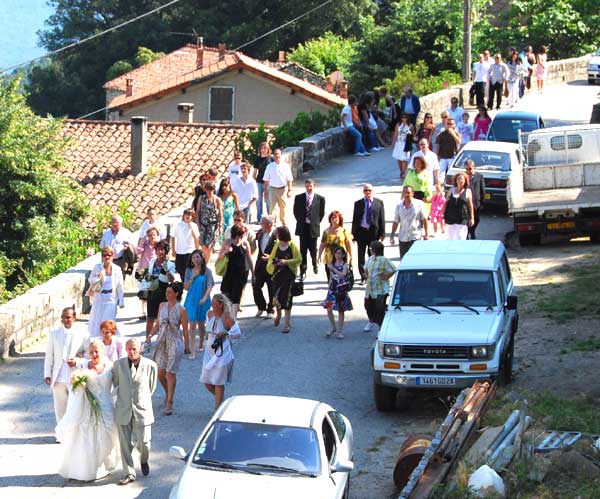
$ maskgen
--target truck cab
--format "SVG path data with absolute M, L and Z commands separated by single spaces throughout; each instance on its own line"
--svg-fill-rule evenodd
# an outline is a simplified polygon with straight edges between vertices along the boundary
M 422 394 L 433 395 L 441 391 L 456 391 L 471 386 L 477 379 L 494 379 L 505 385 L 511 381 L 514 349 L 514 339 L 518 325 L 517 299 L 514 293 L 514 285 L 504 245 L 499 241 L 469 240 L 465 241 L 417 241 L 403 258 L 397 270 L 387 312 L 373 351 L 374 395 L 377 410 L 390 411 L 396 407 L 398 395 Z

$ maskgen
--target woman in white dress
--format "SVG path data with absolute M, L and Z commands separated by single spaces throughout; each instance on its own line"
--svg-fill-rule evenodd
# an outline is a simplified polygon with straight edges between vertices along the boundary
M 415 135 L 415 131 L 412 124 L 410 123 L 408 114 L 404 113 L 401 115 L 401 119 L 396 126 L 392 142 L 394 146 L 392 157 L 397 160 L 400 171 L 400 178 L 405 179 L 406 171 L 412 148 L 413 138 Z
M 86 369 L 79 371 L 87 376 L 85 387 L 79 387 L 70 392 L 65 415 L 56 427 L 57 438 L 62 444 L 63 456 L 58 473 L 65 478 L 87 481 L 95 480 L 107 475 L 115 468 L 120 454 L 118 444 L 117 428 L 114 424 L 114 407 L 111 394 L 112 378 L 112 363 L 104 357 L 104 346 L 102 341 L 97 339 L 90 344 L 89 351 L 90 359 Z M 97 409 L 93 410 L 86 390 L 89 390 L 97 402 Z
M 88 279 L 90 286 L 88 294 L 92 299 L 92 306 L 89 318 L 88 326 L 90 338 L 97 338 L 101 336 L 100 324 L 106 320 L 116 320 L 117 306 L 124 307 L 124 300 L 123 277 L 121 269 L 112 262 L 113 258 L 113 250 L 108 247 L 102 248 L 102 262 L 95 265 Z
M 200 380 L 204 384 L 208 391 L 214 395 L 216 410 L 223 401 L 225 384 L 231 381 L 234 361 L 234 356 L 230 340 L 240 338 L 241 332 L 238 325 L 233 318 L 232 304 L 224 294 L 217 294 L 212 298 L 211 309 L 208 313 L 206 328 L 208 338 L 204 353 L 203 365 Z M 215 343 L 218 338 L 221 343 Z

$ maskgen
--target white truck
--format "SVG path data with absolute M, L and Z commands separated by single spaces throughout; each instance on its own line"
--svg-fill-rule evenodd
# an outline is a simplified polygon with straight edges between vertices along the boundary
M 399 401 L 409 399 L 405 395 L 427 394 L 459 390 L 471 386 L 477 379 L 493 379 L 505 384 L 510 383 L 512 376 L 514 339 L 518 326 L 517 302 L 508 259 L 503 244 L 499 241 L 472 240 L 460 241 L 416 241 L 400 262 L 396 275 L 388 308 L 373 351 L 374 391 L 375 404 L 379 411 L 390 411 L 396 408 Z
M 589 236 L 592 242 L 600 242 L 600 125 L 574 125 L 543 129 L 520 135 L 520 143 L 525 153 L 526 161 L 512 170 L 507 187 L 508 212 L 512 215 L 515 229 L 521 245 L 539 245 L 544 235 L 561 234 L 573 237 L 578 236 Z

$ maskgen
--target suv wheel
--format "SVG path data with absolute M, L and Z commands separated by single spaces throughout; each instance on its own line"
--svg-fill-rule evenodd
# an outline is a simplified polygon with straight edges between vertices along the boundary
M 503 357 L 500 373 L 499 381 L 502 386 L 505 386 L 511 383 L 513 378 L 513 372 L 514 346 L 514 338 L 512 335 L 507 349 Z
M 375 382 L 374 385 L 374 392 L 375 404 L 378 411 L 385 412 L 389 412 L 394 410 L 396 405 L 396 400 L 397 390 L 393 388 L 382 385 Z
M 519 234 L 518 236 L 519 242 L 521 246 L 525 246 L 540 245 L 541 241 L 541 234 Z

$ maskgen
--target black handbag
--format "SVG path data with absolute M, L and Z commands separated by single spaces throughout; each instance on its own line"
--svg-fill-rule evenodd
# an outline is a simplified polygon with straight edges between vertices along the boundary
M 295 280 L 292 285 L 291 289 L 291 293 L 294 297 L 303 295 L 304 293 L 304 284 L 303 282 L 299 280 Z
M 413 141 L 413 135 L 412 133 L 407 135 L 404 147 L 404 152 L 410 152 L 412 151 Z
M 349 286 L 349 291 L 353 289 L 355 281 L 355 279 L 352 265 L 349 265 L 348 271 L 346 277 L 346 281 L 348 282 Z

